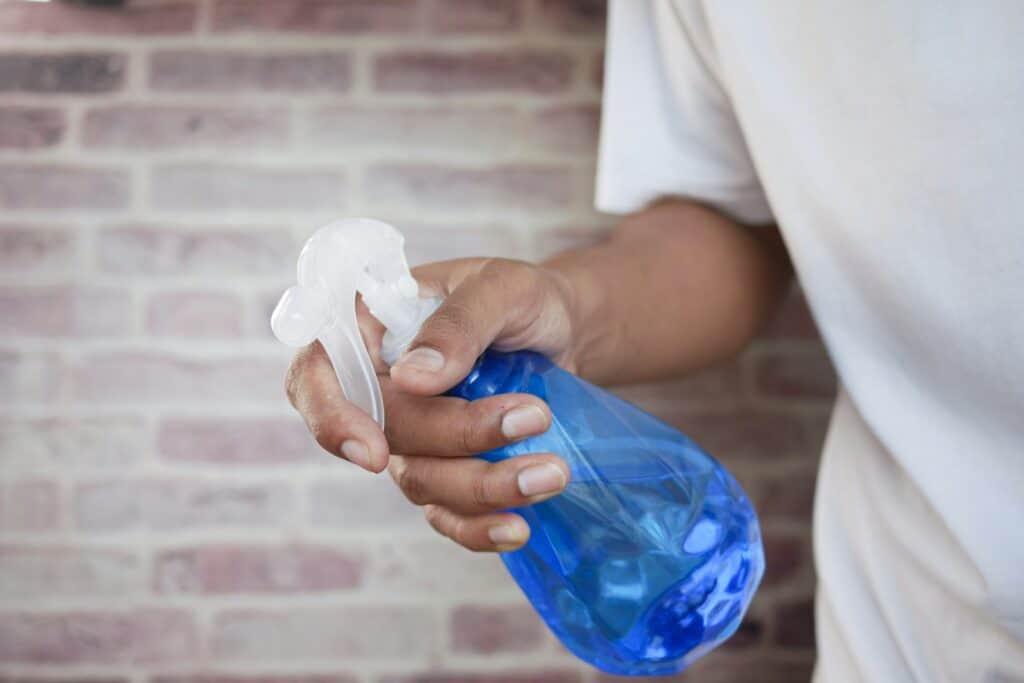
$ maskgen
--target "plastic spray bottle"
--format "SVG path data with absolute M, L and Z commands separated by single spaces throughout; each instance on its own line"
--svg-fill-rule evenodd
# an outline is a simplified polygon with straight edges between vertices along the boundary
M 448 393 L 470 400 L 507 392 L 528 392 L 548 402 L 554 420 L 546 433 L 479 455 L 491 462 L 534 452 L 552 452 L 566 459 L 572 479 L 558 496 L 518 510 L 532 529 L 530 539 L 521 549 L 501 554 L 504 564 L 544 621 L 568 649 L 588 663 L 611 674 L 664 675 L 678 672 L 728 638 L 737 628 L 765 571 L 758 523 L 752 505 L 733 477 L 688 437 L 640 409 L 575 376 L 533 351 L 502 352 L 488 350 L 479 358 L 469 375 Z M 355 298 L 358 291 L 371 312 L 387 329 L 381 352 L 386 363 L 396 362 L 441 299 L 422 298 L 406 262 L 403 237 L 392 226 L 370 219 L 347 219 L 322 227 L 307 242 L 298 261 L 298 284 L 285 291 L 271 319 L 277 339 L 293 347 L 320 340 L 330 358 L 347 399 L 367 412 L 383 427 L 385 418 L 380 388 L 356 320 Z

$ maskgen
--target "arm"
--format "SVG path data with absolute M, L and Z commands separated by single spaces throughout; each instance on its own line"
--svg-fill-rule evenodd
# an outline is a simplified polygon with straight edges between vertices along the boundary
M 776 306 L 791 279 L 792 268 L 776 227 L 746 228 L 697 203 L 667 200 L 625 219 L 608 241 L 595 247 L 559 255 L 544 264 L 568 278 L 574 298 L 570 307 L 574 336 L 572 356 L 578 374 L 599 384 L 634 382 L 687 373 L 728 359 L 743 349 Z
M 376 360 L 388 420 L 386 433 L 367 415 L 342 399 L 334 371 L 318 342 L 297 353 L 286 382 L 289 397 L 323 449 L 373 472 L 388 471 L 411 502 L 423 506 L 427 521 L 439 532 L 472 550 L 507 551 L 523 545 L 530 535 L 523 518 L 506 510 L 539 502 L 559 493 L 568 484 L 569 468 L 556 453 L 527 454 L 495 463 L 467 457 L 544 432 L 551 424 L 550 410 L 539 398 L 526 394 L 502 394 L 470 402 L 440 395 L 463 378 L 486 347 L 539 350 L 567 368 L 598 382 L 624 382 L 687 372 L 731 356 L 744 346 L 771 310 L 789 278 L 789 265 L 777 231 L 771 228 L 746 229 L 715 212 L 692 203 L 671 200 L 629 217 L 606 244 L 561 255 L 539 266 L 505 259 L 461 259 L 422 266 L 413 271 L 423 288 L 446 296 L 442 306 L 426 321 L 404 357 L 390 368 Z M 382 327 L 363 310 L 360 321 L 370 350 L 378 349 Z

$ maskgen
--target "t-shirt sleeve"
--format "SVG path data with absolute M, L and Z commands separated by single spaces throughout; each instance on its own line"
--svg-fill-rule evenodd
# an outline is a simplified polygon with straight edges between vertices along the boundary
M 619 215 L 633 212 L 664 196 L 685 196 L 711 205 L 745 224 L 773 223 L 772 211 L 761 186 L 726 89 L 723 85 L 711 35 L 699 3 L 670 0 L 611 0 L 605 63 L 603 106 L 595 203 L 598 210 Z

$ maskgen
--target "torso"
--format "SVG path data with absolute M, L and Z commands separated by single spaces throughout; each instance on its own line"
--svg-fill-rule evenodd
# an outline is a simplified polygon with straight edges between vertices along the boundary
M 711 61 L 728 92 L 753 161 L 844 386 L 824 455 L 816 512 L 816 555 L 820 578 L 819 625 L 821 681 L 1000 681 L 1024 676 L 1024 174 L 1024 2 L 939 4 L 923 2 L 708 3 L 705 9 Z M 664 4 L 660 27 L 676 21 Z

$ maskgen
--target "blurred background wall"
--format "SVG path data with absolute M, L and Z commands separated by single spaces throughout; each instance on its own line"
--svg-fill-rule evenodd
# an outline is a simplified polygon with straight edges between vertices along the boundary
M 384 475 L 375 478 L 319 452 L 282 396 L 287 354 L 268 333 L 268 314 L 292 273 L 300 241 L 323 221 L 359 213 L 391 220 L 408 233 L 415 262 L 472 254 L 535 258 L 597 239 L 614 221 L 591 210 L 604 22 L 603 3 L 565 0 L 131 0 L 125 10 L 86 10 L 53 3 L 0 1 L 0 679 L 73 681 L 536 682 L 597 683 L 611 680 L 575 662 L 547 633 L 494 556 L 474 555 L 435 536 Z M 798 294 L 793 294 L 770 329 L 738 362 L 684 381 L 625 388 L 620 392 L 692 434 L 730 467 L 758 503 L 767 542 L 769 571 L 751 614 L 736 638 L 678 681 L 785 682 L 807 680 L 813 658 L 809 517 L 817 455 L 834 389 L 831 370 Z

